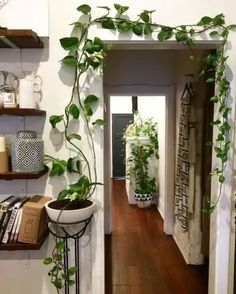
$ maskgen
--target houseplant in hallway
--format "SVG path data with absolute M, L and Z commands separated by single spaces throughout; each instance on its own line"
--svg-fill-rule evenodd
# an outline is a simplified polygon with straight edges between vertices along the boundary
M 156 172 L 159 171 L 157 167 L 158 163 L 157 159 L 159 158 L 158 150 L 159 150 L 158 138 L 157 125 L 152 119 L 148 119 L 144 120 L 136 113 L 135 118 L 136 116 L 135 122 L 129 125 L 126 129 L 124 134 L 124 138 L 126 142 L 128 148 L 127 149 L 128 152 L 126 168 L 126 177 L 129 181 L 130 185 L 134 192 L 134 197 L 139 208 L 144 208 L 149 207 L 153 198 L 153 194 L 157 192 L 156 176 L 150 176 L 150 165 L 156 167 Z

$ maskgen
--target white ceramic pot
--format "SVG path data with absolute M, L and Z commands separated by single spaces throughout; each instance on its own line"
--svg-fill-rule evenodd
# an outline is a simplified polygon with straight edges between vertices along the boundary
M 82 221 L 87 219 L 92 215 L 96 208 L 96 203 L 91 201 L 91 205 L 85 208 L 83 208 L 72 210 L 63 210 L 61 213 L 61 210 L 49 207 L 50 203 L 56 201 L 55 199 L 51 200 L 46 203 L 45 204 L 46 211 L 48 215 L 49 219 L 56 223 L 57 222 L 70 225 L 71 224 Z
M 150 206 L 151 204 L 152 199 L 152 195 L 150 194 L 141 194 L 135 193 L 135 199 L 138 207 L 141 208 L 146 208 Z

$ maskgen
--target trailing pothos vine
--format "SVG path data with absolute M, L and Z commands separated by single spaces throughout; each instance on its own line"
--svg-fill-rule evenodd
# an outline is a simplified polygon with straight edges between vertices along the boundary
M 100 7 L 103 12 L 100 17 L 92 18 L 92 10 L 88 4 L 80 5 L 77 9 L 83 20 L 72 23 L 73 28 L 79 34 L 60 39 L 60 44 L 68 54 L 60 61 L 66 66 L 70 67 L 74 80 L 70 98 L 65 107 L 63 114 L 50 116 L 50 122 L 53 129 L 62 124 L 67 149 L 72 150 L 73 155 L 66 159 L 60 159 L 47 155 L 45 159 L 46 163 L 51 163 L 51 176 L 59 176 L 66 172 L 77 175 L 75 182 L 69 185 L 59 193 L 58 199 L 68 198 L 72 201 L 87 199 L 93 195 L 97 184 L 96 157 L 93 136 L 93 129 L 104 124 L 102 119 L 92 120 L 95 109 L 99 103 L 99 98 L 93 92 L 86 96 L 83 91 L 82 80 L 89 70 L 96 71 L 103 68 L 109 46 L 98 37 L 90 39 L 88 35 L 90 28 L 95 25 L 99 25 L 103 29 L 111 30 L 123 33 L 132 33 L 140 37 L 152 35 L 159 43 L 171 39 L 184 44 L 189 48 L 191 58 L 195 58 L 193 53 L 195 38 L 203 33 L 217 37 L 223 41 L 220 49 L 204 57 L 204 65 L 199 74 L 207 77 L 206 82 L 217 84 L 217 94 L 209 99 L 216 105 L 216 112 L 217 118 L 210 124 L 217 127 L 218 133 L 215 142 L 208 142 L 213 148 L 219 161 L 218 166 L 210 174 L 217 177 L 221 187 L 225 179 L 224 173 L 227 162 L 230 145 L 229 133 L 230 129 L 229 118 L 230 110 L 228 99 L 230 88 L 230 84 L 226 76 L 226 67 L 227 57 L 225 51 L 230 30 L 235 28 L 235 25 L 226 25 L 224 14 L 219 14 L 214 17 L 204 16 L 195 24 L 179 25 L 173 27 L 156 23 L 151 19 L 155 10 L 142 10 L 134 20 L 129 19 L 127 12 L 130 7 L 114 4 L 113 11 L 110 7 L 104 6 Z M 71 275 L 66 276 L 63 272 L 63 266 L 58 258 L 62 258 L 63 244 L 58 241 L 52 258 L 45 259 L 46 264 L 55 264 L 49 273 L 57 290 L 63 287 L 64 283 L 74 284 Z M 83 120 L 86 130 L 79 133 L 71 133 L 69 128 L 71 120 Z M 214 201 L 210 202 L 209 212 L 213 211 L 220 198 L 221 191 Z M 85 151 L 82 147 L 84 139 L 89 142 L 91 148 Z M 87 151 L 91 151 L 92 156 L 87 157 Z M 75 268 L 71 268 L 71 274 L 75 272 Z M 90 167 L 91 157 L 93 162 Z

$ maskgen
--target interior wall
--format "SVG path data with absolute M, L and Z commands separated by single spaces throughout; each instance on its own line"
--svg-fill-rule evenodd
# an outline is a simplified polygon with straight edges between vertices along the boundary
M 138 96 L 138 107 L 140 115 L 142 119 L 146 119 L 153 118 L 153 122 L 157 122 L 158 126 L 158 135 L 159 153 L 158 166 L 156 160 L 150 162 L 150 174 L 155 177 L 158 188 L 156 203 L 159 211 L 163 219 L 164 218 L 165 202 L 165 181 L 166 183 L 165 175 L 166 161 L 165 163 L 166 153 L 166 96 Z
M 41 0 L 39 5 L 39 2 L 35 0 L 24 0 L 18 1 L 6 0 L 1 2 L 1 4 L 5 2 L 6 4 L 0 10 L 0 14 L 1 26 L 10 29 L 31 29 L 36 32 L 40 36 L 48 36 L 49 32 L 48 21 L 48 10 L 49 0 Z

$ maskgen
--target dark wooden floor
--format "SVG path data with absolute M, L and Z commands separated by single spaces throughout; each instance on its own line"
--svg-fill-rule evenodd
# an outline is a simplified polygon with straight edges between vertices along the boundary
M 207 271 L 206 266 L 190 266 L 186 265 L 172 237 L 165 235 L 162 230 L 163 224 L 162 220 L 156 209 L 143 210 L 128 204 L 125 189 L 125 181 L 113 181 L 113 231 L 111 236 L 106 236 L 106 294 L 203 294 L 207 293 Z

